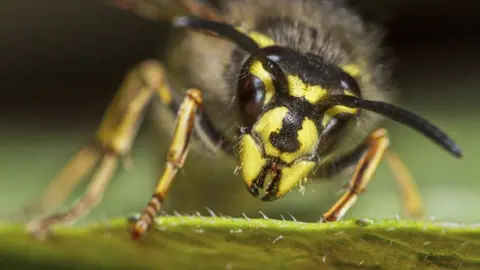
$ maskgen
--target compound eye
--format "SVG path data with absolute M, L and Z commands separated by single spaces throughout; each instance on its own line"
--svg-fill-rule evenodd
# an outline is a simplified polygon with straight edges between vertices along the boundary
M 346 73 L 344 73 L 340 81 L 341 85 L 344 88 L 342 89 L 348 90 L 354 93 L 356 96 L 361 97 L 361 93 L 360 88 L 357 82 L 357 80 L 348 74 Z
M 255 123 L 265 104 L 265 100 L 273 98 L 277 89 L 284 89 L 281 87 L 287 85 L 285 75 L 277 63 L 281 60 L 281 53 L 284 49 L 278 46 L 272 46 L 261 49 L 262 55 L 268 56 L 268 60 L 264 60 L 263 62 L 256 60 L 255 56 L 251 56 L 244 64 L 240 74 L 237 91 L 237 98 L 240 110 L 240 116 L 242 123 L 245 127 L 250 127 Z
M 249 127 L 253 125 L 256 121 L 262 110 L 264 104 L 265 98 L 265 86 L 260 78 L 248 72 L 240 78 L 237 93 L 237 99 L 239 104 L 240 112 L 240 117 L 243 125 Z

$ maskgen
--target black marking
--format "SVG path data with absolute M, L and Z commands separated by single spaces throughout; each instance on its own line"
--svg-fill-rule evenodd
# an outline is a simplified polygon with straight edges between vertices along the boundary
M 310 53 L 304 54 L 290 48 L 273 45 L 275 46 L 266 47 L 262 49 L 268 56 L 272 60 L 280 66 L 285 74 L 298 76 L 305 84 L 312 85 L 318 85 L 328 90 L 330 94 L 339 94 L 343 92 L 343 86 L 341 82 L 345 77 L 345 72 L 336 65 L 326 62 L 323 57 Z M 276 92 L 279 92 L 288 94 L 288 85 L 276 85 Z
M 264 188 L 265 180 L 267 175 L 270 171 L 273 163 L 276 162 L 276 158 L 272 159 L 268 158 L 266 163 L 259 173 L 257 177 L 253 180 L 251 185 L 247 187 L 248 191 L 255 197 L 259 197 L 259 188 Z M 264 156 L 264 153 L 262 153 L 262 156 Z
M 322 56 L 311 53 L 302 54 L 293 50 L 289 49 L 281 54 L 282 60 L 279 64 L 283 68 L 285 73 L 299 76 L 305 83 L 319 85 L 327 89 L 347 89 L 353 92 L 357 96 L 361 97 L 361 90 L 358 86 L 354 78 L 337 66 L 326 61 Z M 318 28 L 298 21 L 295 21 L 284 18 L 272 17 L 261 20 L 255 30 L 261 33 L 274 33 L 269 36 L 282 35 L 289 33 L 295 33 L 295 39 L 299 44 L 304 43 L 308 43 L 318 38 Z
M 263 187 L 267 173 L 268 173 L 268 169 L 270 165 L 268 162 L 267 163 L 262 169 L 259 174 L 252 182 L 251 186 L 249 187 L 247 186 L 248 191 L 255 197 L 258 197 L 259 195 L 259 188 L 263 188 Z
M 298 132 L 301 128 L 303 122 L 305 118 L 299 114 L 289 111 L 285 116 L 282 121 L 282 127 L 278 133 L 271 133 L 269 137 L 271 144 L 281 152 L 293 153 L 299 150 L 301 146 L 301 142 L 299 142 L 298 137 Z
M 277 196 L 278 194 L 279 185 L 281 180 L 282 175 L 281 171 L 276 171 L 276 175 L 275 176 L 272 180 L 269 186 L 266 190 L 266 194 L 260 199 L 263 201 L 271 201 L 281 198 Z

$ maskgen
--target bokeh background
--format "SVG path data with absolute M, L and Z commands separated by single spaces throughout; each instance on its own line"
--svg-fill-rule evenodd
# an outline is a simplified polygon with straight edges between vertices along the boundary
M 147 20 L 129 12 L 113 9 L 94 1 L 70 0 L 1 0 L 0 8 L 0 220 L 12 221 L 12 216 L 41 195 L 44 188 L 71 156 L 85 143 L 91 139 L 104 110 L 129 68 L 142 60 L 155 57 L 165 40 L 164 25 Z M 480 222 L 480 173 L 477 167 L 480 163 L 480 111 L 479 100 L 480 69 L 479 8 L 474 1 L 423 1 L 386 0 L 381 1 L 352 1 L 354 6 L 368 19 L 381 23 L 389 32 L 384 42 L 396 60 L 393 82 L 401 92 L 398 104 L 419 113 L 444 129 L 457 141 L 464 151 L 464 158 L 457 160 L 430 142 L 411 130 L 389 121 L 384 122 L 390 131 L 393 146 L 415 176 L 426 205 L 429 217 L 435 220 L 470 223 Z M 247 193 L 240 178 L 233 175 L 234 164 L 196 153 L 191 156 L 168 197 L 168 212 L 209 214 L 205 207 L 226 215 L 239 216 L 243 211 L 250 217 L 260 217 L 259 210 L 274 218 L 294 216 L 298 220 L 315 221 L 340 195 L 340 188 L 348 179 L 319 183 L 309 183 L 303 193 L 295 191 L 277 202 L 259 202 Z M 162 168 L 169 131 L 160 136 L 149 117 L 141 128 L 139 137 L 134 146 L 135 171 L 130 172 L 120 171 L 111 183 L 100 206 L 78 224 L 139 212 L 147 202 Z M 393 177 L 384 161 L 366 193 L 347 217 L 389 218 L 405 217 Z M 79 197 L 88 183 L 87 178 L 70 199 L 69 204 Z

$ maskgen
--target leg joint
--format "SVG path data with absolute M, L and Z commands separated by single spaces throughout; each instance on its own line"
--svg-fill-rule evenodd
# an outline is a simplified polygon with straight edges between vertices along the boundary
M 202 93 L 199 89 L 191 88 L 193 89 L 189 89 L 186 94 L 188 97 L 189 98 L 193 100 L 196 104 L 198 106 L 202 105 L 203 101 L 202 97 Z

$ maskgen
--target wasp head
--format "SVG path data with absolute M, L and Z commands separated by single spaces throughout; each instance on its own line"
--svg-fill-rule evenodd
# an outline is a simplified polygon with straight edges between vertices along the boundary
M 237 91 L 237 98 L 240 110 L 240 117 L 244 126 L 240 141 L 240 152 L 241 172 L 249 190 L 254 196 L 259 196 L 259 190 L 264 191 L 263 200 L 272 200 L 282 197 L 310 173 L 318 162 L 319 145 L 323 142 L 322 149 L 326 148 L 324 144 L 327 138 L 333 135 L 331 131 L 335 129 L 338 135 L 338 130 L 346 126 L 337 121 L 339 116 L 345 120 L 359 114 L 357 109 L 338 106 L 326 109 L 320 105 L 329 95 L 342 94 L 358 95 L 359 93 L 347 74 L 337 67 L 327 63 L 320 57 L 312 54 L 303 54 L 282 46 L 271 46 L 261 49 L 260 53 L 266 55 L 275 67 L 266 67 L 255 57 L 249 57 L 245 62 L 241 71 Z M 330 145 L 335 142 L 328 139 Z

